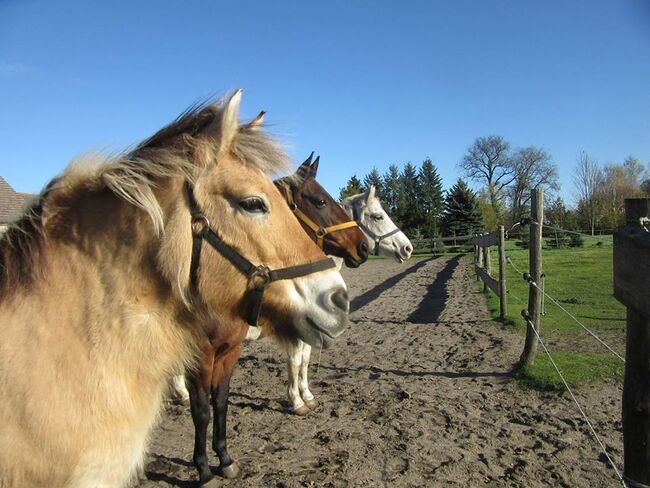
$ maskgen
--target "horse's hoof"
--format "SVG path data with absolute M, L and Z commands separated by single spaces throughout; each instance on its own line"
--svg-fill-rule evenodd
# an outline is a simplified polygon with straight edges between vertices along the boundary
M 229 479 L 237 478 L 240 474 L 241 470 L 236 462 L 233 462 L 233 463 L 229 465 L 222 468 L 221 472 L 224 478 Z
M 293 409 L 293 413 L 299 416 L 305 416 L 309 414 L 311 410 L 304 404 L 300 406 Z
M 316 409 L 319 405 L 318 401 L 314 399 L 310 399 L 312 400 L 304 400 L 305 405 L 311 410 L 312 410 Z

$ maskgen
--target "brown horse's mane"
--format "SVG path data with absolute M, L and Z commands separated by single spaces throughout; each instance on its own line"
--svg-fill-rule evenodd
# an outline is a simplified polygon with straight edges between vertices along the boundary
M 154 192 L 161 179 L 181 177 L 191 182 L 195 181 L 203 168 L 210 164 L 216 164 L 218 154 L 225 149 L 245 164 L 254 166 L 267 174 L 282 173 L 288 170 L 288 157 L 274 138 L 250 124 L 240 125 L 229 148 L 220 148 L 221 142 L 210 135 L 220 133 L 221 116 L 225 108 L 225 98 L 215 101 L 198 103 L 191 106 L 174 121 L 135 147 L 115 156 L 87 155 L 75 160 L 57 177 L 47 185 L 38 198 L 0 238 L 0 293 L 4 295 L 17 286 L 27 287 L 38 275 L 39 263 L 47 233 L 58 225 L 65 226 L 65 213 L 82 195 L 108 189 L 120 198 L 143 210 L 149 215 L 158 234 L 163 231 L 163 214 Z

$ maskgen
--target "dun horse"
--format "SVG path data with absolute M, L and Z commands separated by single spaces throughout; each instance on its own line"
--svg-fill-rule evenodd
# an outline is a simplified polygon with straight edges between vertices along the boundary
M 288 338 L 300 338 L 314 345 L 329 345 L 346 325 L 348 305 L 345 284 L 318 247 L 305 234 L 266 173 L 285 169 L 285 157 L 274 142 L 255 127 L 238 125 L 240 90 L 226 101 L 190 109 L 176 121 L 123 157 L 95 162 L 95 166 L 76 163 L 49 184 L 36 204 L 0 240 L 0 314 L 2 326 L 0 345 L 0 487 L 116 487 L 125 485 L 141 464 L 149 433 L 157 417 L 168 379 L 194 362 L 204 338 L 227 334 L 231 324 L 247 319 L 249 323 L 275 324 L 275 332 Z
M 187 376 L 187 383 L 192 415 L 195 428 L 194 463 L 198 470 L 201 483 L 207 483 L 213 477 L 209 464 L 206 450 L 207 430 L 210 419 L 210 401 L 214 412 L 212 447 L 220 459 L 219 470 L 224 477 L 233 478 L 239 474 L 239 467 L 228 452 L 226 435 L 229 383 L 241 351 L 241 343 L 246 336 L 249 327 L 244 323 L 232 325 L 229 333 L 211 337 L 201 347 L 202 355 L 197 368 L 191 369 Z M 307 233 L 326 253 L 340 257 L 351 267 L 357 267 L 367 259 L 368 249 L 365 236 L 337 203 L 315 179 L 318 167 L 318 158 L 313 164 L 311 155 L 299 168 L 294 175 L 274 181 L 276 185 Z M 254 126 L 262 123 L 261 115 L 250 124 Z M 184 388 L 177 383 L 177 394 L 183 394 Z M 291 344 L 300 339 L 281 342 Z M 276 327 L 282 324 L 272 324 Z

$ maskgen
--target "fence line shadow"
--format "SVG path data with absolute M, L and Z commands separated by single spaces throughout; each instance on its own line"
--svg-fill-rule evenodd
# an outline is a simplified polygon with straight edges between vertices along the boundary
M 417 262 L 399 274 L 395 275 L 362 294 L 354 298 L 350 303 L 350 314 L 362 308 L 378 298 L 384 291 L 396 285 L 401 280 L 408 275 L 417 271 L 433 259 L 437 259 L 437 256 L 434 256 Z
M 477 371 L 406 371 L 395 369 L 384 369 L 373 366 L 361 367 L 338 367 L 321 364 L 320 368 L 344 374 L 351 372 L 362 373 L 366 371 L 375 375 L 386 374 L 391 374 L 401 377 L 442 377 L 451 379 L 462 378 L 503 378 L 512 376 L 512 370 L 498 371 L 489 371 L 485 372 Z M 378 377 L 370 379 L 378 379 Z
M 437 322 L 440 315 L 444 309 L 449 295 L 447 288 L 447 283 L 453 275 L 454 271 L 459 264 L 459 261 L 462 256 L 458 255 L 448 261 L 444 268 L 438 273 L 435 279 L 429 286 L 425 295 L 416 309 L 407 319 L 408 322 L 419 324 Z

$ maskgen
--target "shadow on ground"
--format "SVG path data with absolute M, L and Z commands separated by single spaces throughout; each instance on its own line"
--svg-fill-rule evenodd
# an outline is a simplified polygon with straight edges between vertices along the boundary
M 419 304 L 417 309 L 408 317 L 407 321 L 416 324 L 421 324 L 437 322 L 440 315 L 444 308 L 449 295 L 447 289 L 447 282 L 452 278 L 454 271 L 458 265 L 462 256 L 458 255 L 448 261 L 444 268 L 437 274 L 436 278 L 428 287 L 425 295 Z
M 417 262 L 401 273 L 395 275 L 355 298 L 350 303 L 350 313 L 357 311 L 375 300 L 386 290 L 394 286 L 405 277 L 419 270 L 436 257 L 432 257 Z

